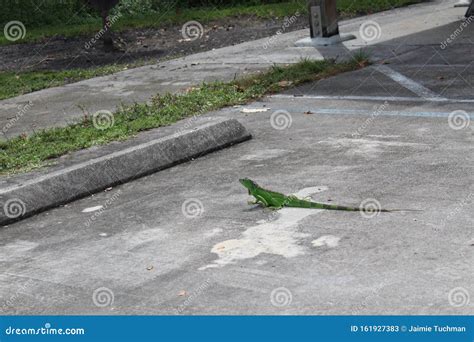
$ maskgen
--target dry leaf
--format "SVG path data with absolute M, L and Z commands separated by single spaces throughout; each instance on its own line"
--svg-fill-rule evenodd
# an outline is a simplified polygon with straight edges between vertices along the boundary
M 293 82 L 284 80 L 279 82 L 278 81 L 278 85 L 281 87 L 287 87 L 291 85 L 292 85 Z

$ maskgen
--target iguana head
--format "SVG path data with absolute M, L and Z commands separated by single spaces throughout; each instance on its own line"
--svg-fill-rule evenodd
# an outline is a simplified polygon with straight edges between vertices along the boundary
M 247 178 L 244 178 L 239 180 L 241 184 L 249 190 L 249 194 L 252 190 L 254 190 L 258 188 L 258 185 L 253 181 Z

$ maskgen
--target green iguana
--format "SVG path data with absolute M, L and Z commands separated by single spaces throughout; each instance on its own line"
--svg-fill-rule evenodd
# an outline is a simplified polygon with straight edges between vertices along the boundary
M 252 180 L 247 178 L 238 180 L 244 187 L 248 189 L 249 195 L 251 195 L 257 199 L 249 204 L 259 204 L 272 209 L 280 209 L 286 207 L 316 209 L 339 210 L 346 211 L 369 212 L 383 212 L 406 211 L 404 210 L 392 210 L 368 208 L 360 207 L 361 208 L 318 203 L 306 200 L 300 199 L 293 195 L 287 196 L 283 194 L 264 189 Z

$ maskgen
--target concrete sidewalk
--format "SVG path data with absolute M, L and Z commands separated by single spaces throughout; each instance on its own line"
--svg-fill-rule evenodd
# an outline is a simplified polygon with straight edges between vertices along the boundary
M 300 48 L 293 46 L 296 41 L 309 35 L 307 30 L 292 32 L 203 53 L 126 71 L 111 75 L 83 81 L 61 87 L 48 89 L 10 99 L 0 101 L 0 126 L 5 138 L 13 137 L 23 133 L 30 133 L 36 130 L 56 126 L 64 126 L 82 118 L 85 113 L 92 114 L 99 110 L 113 110 L 122 103 L 145 102 L 158 93 L 177 92 L 202 82 L 216 80 L 227 81 L 239 76 L 265 69 L 276 63 L 284 64 L 297 62 L 302 58 L 322 59 L 327 58 L 348 58 L 353 51 L 366 46 L 373 59 L 378 60 L 409 53 L 419 49 L 430 49 L 444 41 L 460 23 L 464 10 L 452 7 L 456 1 L 436 1 L 341 22 L 341 32 L 355 34 L 359 38 L 336 47 Z M 369 35 L 362 39 L 360 33 L 360 27 L 369 27 L 375 22 L 381 28 L 373 40 Z M 416 33 L 432 31 L 429 35 L 420 36 Z M 458 38 L 457 42 L 462 42 L 462 38 Z M 472 58 L 467 54 L 465 58 Z

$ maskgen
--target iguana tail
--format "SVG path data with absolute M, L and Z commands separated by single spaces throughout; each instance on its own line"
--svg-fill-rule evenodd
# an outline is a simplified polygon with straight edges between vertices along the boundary
M 354 207 L 335 205 L 319 203 L 304 200 L 296 199 L 292 199 L 287 203 L 286 207 L 295 207 L 313 209 L 337 210 L 343 211 L 362 212 L 388 212 L 399 211 L 397 210 L 378 209 L 359 207 Z

